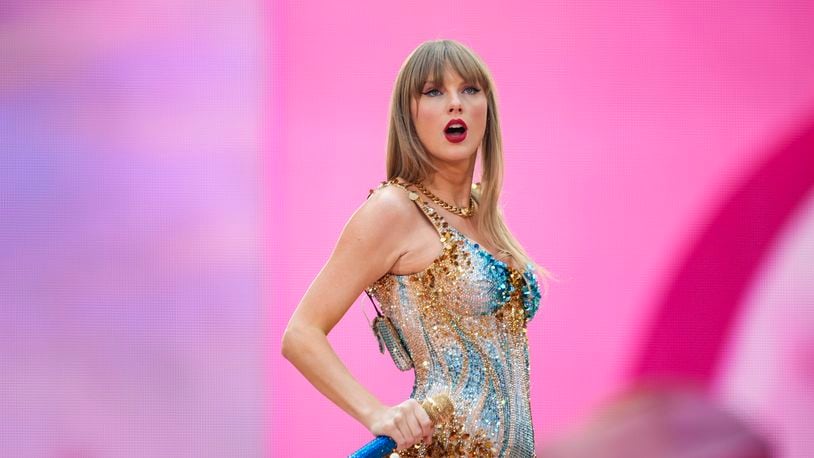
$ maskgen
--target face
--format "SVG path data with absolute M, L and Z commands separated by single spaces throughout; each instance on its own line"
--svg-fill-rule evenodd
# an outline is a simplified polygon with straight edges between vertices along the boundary
M 413 100 L 411 104 L 411 114 L 419 139 L 429 153 L 437 159 L 443 161 L 455 162 L 471 158 L 476 153 L 485 133 L 487 113 L 487 98 L 482 88 L 475 83 L 464 81 L 459 74 L 447 67 L 444 74 L 444 85 L 431 81 L 426 81 L 417 101 Z

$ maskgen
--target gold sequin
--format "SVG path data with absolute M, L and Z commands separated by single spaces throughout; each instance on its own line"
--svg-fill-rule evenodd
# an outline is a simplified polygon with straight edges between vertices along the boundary
M 399 330 L 414 363 L 415 382 L 411 397 L 421 400 L 443 392 L 449 395 L 456 409 L 454 421 L 436 427 L 431 446 L 419 444 L 398 453 L 403 457 L 432 457 L 467 456 L 472 457 L 515 456 L 534 456 L 534 433 L 531 420 L 528 377 L 527 302 L 524 292 L 529 290 L 525 274 L 496 259 L 484 249 L 448 224 L 444 218 L 418 196 L 398 182 L 392 180 L 381 184 L 401 186 L 436 229 L 443 248 L 441 255 L 422 271 L 407 275 L 386 274 L 366 289 L 381 303 L 382 310 Z

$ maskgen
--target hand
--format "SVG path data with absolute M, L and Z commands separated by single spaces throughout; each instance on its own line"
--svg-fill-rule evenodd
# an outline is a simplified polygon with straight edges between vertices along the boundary
M 369 430 L 376 436 L 383 435 L 391 437 L 397 444 L 397 449 L 402 450 L 410 447 L 419 442 L 423 442 L 427 445 L 431 444 L 434 427 L 428 415 L 421 405 L 417 400 L 411 398 L 395 406 L 383 408 L 374 414 Z

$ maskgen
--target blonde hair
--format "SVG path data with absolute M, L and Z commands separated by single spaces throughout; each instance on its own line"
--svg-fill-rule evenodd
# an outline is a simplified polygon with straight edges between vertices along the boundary
M 425 82 L 431 79 L 443 84 L 444 69 L 448 66 L 465 80 L 479 85 L 486 95 L 488 106 L 485 132 L 481 146 L 482 175 L 477 187 L 473 187 L 472 196 L 477 210 L 474 217 L 478 230 L 486 240 L 503 254 L 507 254 L 524 266 L 530 263 L 545 281 L 547 294 L 548 286 L 547 279 L 555 279 L 551 272 L 534 262 L 506 226 L 498 201 L 502 186 L 503 172 L 503 147 L 493 80 L 485 65 L 473 51 L 457 41 L 444 39 L 427 41 L 418 46 L 404 61 L 396 79 L 391 101 L 386 166 L 388 179 L 401 178 L 413 183 L 422 181 L 437 170 L 431 161 L 428 153 L 419 140 L 411 115 L 411 101 L 419 98 Z

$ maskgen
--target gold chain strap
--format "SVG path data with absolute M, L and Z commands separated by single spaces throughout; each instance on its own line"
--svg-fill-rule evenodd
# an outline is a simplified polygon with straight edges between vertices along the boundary
M 469 206 L 465 208 L 454 206 L 440 199 L 420 183 L 414 183 L 415 186 L 435 203 L 445 209 L 453 213 L 465 218 L 473 216 L 475 212 L 474 200 L 470 196 L 469 201 Z

